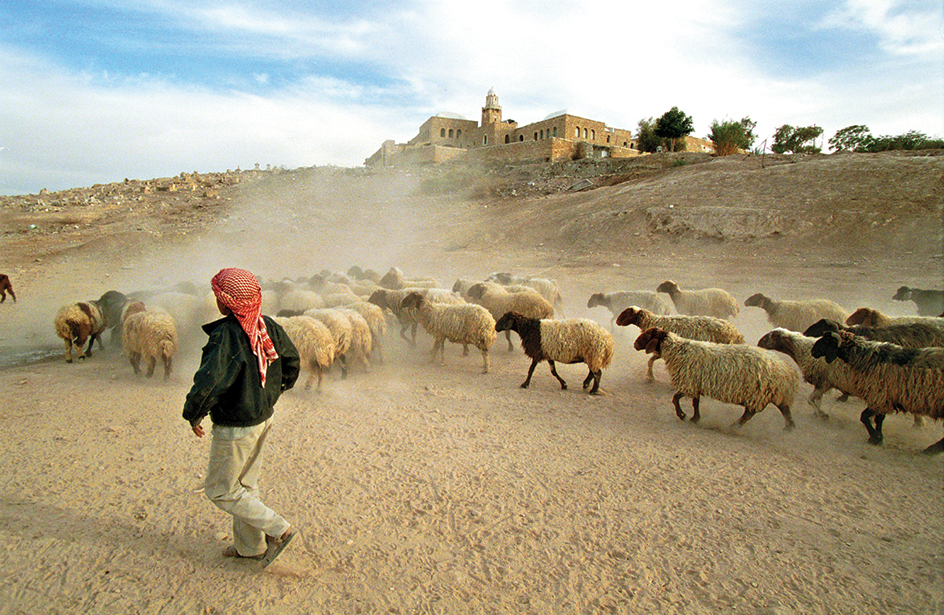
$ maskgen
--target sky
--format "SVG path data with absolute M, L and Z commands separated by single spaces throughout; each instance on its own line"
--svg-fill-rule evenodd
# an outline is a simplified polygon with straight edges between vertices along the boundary
M 944 24 L 941 0 L 787 0 L 763 4 L 752 0 L 681 0 L 663 3 L 602 0 L 425 0 L 284 2 L 191 0 L 33 0 L 0 3 L 0 195 L 29 194 L 118 181 L 261 167 L 359 166 L 388 139 L 407 142 L 429 116 L 448 111 L 478 121 L 489 88 L 496 90 L 505 117 L 525 126 L 560 110 L 635 132 L 640 119 L 657 118 L 675 105 L 694 119 L 695 136 L 706 137 L 712 121 L 753 119 L 759 147 L 780 125 L 823 127 L 822 148 L 840 128 L 863 123 L 877 136 L 917 131 L 944 138 Z

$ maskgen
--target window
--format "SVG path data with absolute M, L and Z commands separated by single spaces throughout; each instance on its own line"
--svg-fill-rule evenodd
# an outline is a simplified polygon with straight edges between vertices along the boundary
M 588 131 L 585 127 L 583 130 L 583 138 L 585 138 L 585 140 L 588 136 Z
M 461 137 L 462 133 L 461 129 L 459 129 L 458 131 L 457 129 L 456 136 L 457 138 Z
M 591 140 L 595 140 L 595 130 L 592 130 L 591 133 Z
M 575 129 L 575 137 L 578 138 L 580 137 L 580 129 L 581 128 L 577 127 Z
M 523 142 L 524 138 L 523 135 L 519 135 L 519 142 Z
M 446 130 L 445 128 L 441 128 L 440 133 L 440 137 L 444 138 L 445 136 L 446 138 Z
M 507 145 L 510 141 L 510 135 L 507 135 L 506 133 L 504 141 Z
M 533 140 L 536 141 L 538 140 L 538 134 L 536 131 L 533 136 Z
M 553 130 L 553 137 L 556 138 L 557 136 L 557 127 L 554 127 Z
M 454 138 L 454 129 L 452 129 L 450 128 L 448 132 L 448 137 L 451 138 L 449 139 Z
M 540 139 L 544 140 L 544 133 L 543 129 L 539 131 Z
M 488 145 L 488 135 L 484 135 L 483 138 L 483 145 Z

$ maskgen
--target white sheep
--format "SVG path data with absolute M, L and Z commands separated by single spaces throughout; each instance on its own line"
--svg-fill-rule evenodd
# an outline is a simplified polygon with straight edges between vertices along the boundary
M 378 284 L 382 287 L 393 290 L 400 290 L 408 287 L 421 288 L 437 288 L 441 286 L 436 279 L 430 277 L 410 278 L 405 278 L 402 270 L 398 267 L 392 267 L 381 279 Z
M 850 382 L 858 376 L 845 364 L 827 363 L 824 359 L 813 357 L 811 351 L 816 339 L 795 331 L 783 328 L 777 328 L 765 334 L 758 342 L 758 347 L 783 353 L 792 358 L 799 368 L 805 381 L 815 387 L 807 400 L 817 418 L 828 418 L 828 414 L 821 409 L 823 395 L 835 387 L 846 395 L 845 391 L 852 387 Z
M 347 355 L 353 341 L 353 327 L 347 315 L 334 308 L 317 308 L 304 311 L 303 315 L 312 317 L 321 322 L 329 329 L 335 342 L 335 360 L 341 362 L 341 378 L 346 379 L 348 370 Z
M 334 308 L 349 319 L 352 331 L 350 347 L 345 357 L 349 359 L 348 366 L 352 367 L 356 364 L 360 364 L 366 373 L 371 371 L 370 361 L 373 347 L 373 336 L 370 326 L 365 318 L 357 311 L 346 306 Z
M 635 306 L 630 306 L 620 313 L 616 320 L 617 325 L 622 326 L 636 325 L 641 331 L 654 327 L 669 331 L 688 339 L 728 344 L 742 344 L 746 342 L 742 333 L 732 324 L 727 320 L 706 316 L 668 315 L 658 315 L 646 309 Z M 658 353 L 652 352 L 648 364 L 647 376 L 650 381 L 654 380 L 653 369 L 654 362 L 660 358 Z
M 445 289 L 435 288 L 409 287 L 395 290 L 389 289 L 378 289 L 369 297 L 368 302 L 388 310 L 395 315 L 401 326 L 400 336 L 409 343 L 411 347 L 415 346 L 416 328 L 418 324 L 414 310 L 410 308 L 402 308 L 402 302 L 405 297 L 412 292 L 420 292 L 432 302 L 442 304 L 461 304 L 466 302 L 459 294 Z M 409 328 L 412 334 L 408 338 L 406 332 Z
M 784 418 L 786 431 L 795 427 L 790 409 L 799 388 L 799 374 L 793 366 L 777 358 L 775 354 L 756 347 L 740 344 L 720 344 L 685 339 L 673 333 L 657 328 L 650 328 L 641 333 L 634 343 L 634 348 L 649 353 L 658 352 L 664 359 L 676 391 L 673 402 L 677 416 L 683 421 L 687 417 L 678 404 L 681 397 L 691 397 L 693 406 L 692 423 L 700 419 L 699 402 L 701 396 L 706 395 L 719 401 L 743 406 L 745 411 L 734 425 L 741 426 L 771 403 L 779 408 Z
M 325 299 L 319 294 L 313 291 L 304 289 L 293 288 L 280 297 L 279 306 L 280 311 L 283 310 L 302 312 L 309 309 L 316 309 L 326 307 Z
M 555 313 L 553 305 L 541 295 L 535 291 L 509 292 L 500 286 L 487 283 L 477 283 L 470 288 L 468 292 L 470 298 L 487 309 L 496 321 L 509 312 L 515 312 L 527 318 L 540 319 L 552 319 Z M 505 329 L 509 352 L 513 350 L 509 329 Z
M 383 364 L 383 341 L 387 333 L 387 321 L 383 309 L 376 305 L 364 300 L 361 300 L 345 305 L 345 308 L 354 310 L 360 314 L 366 321 L 369 327 L 371 334 L 372 345 L 371 350 L 371 359 L 378 364 Z
M 157 360 L 161 360 L 164 370 L 164 381 L 168 380 L 172 372 L 173 359 L 178 350 L 178 330 L 174 319 L 161 305 L 147 308 L 144 303 L 136 301 L 129 304 L 122 315 L 122 344 L 135 374 L 140 374 L 140 363 L 143 358 L 147 364 L 146 378 L 152 378 Z
M 745 300 L 744 305 L 748 307 L 760 307 L 766 312 L 769 322 L 775 327 L 801 332 L 820 319 L 828 319 L 843 322 L 849 315 L 848 311 L 832 301 L 827 299 L 789 300 L 775 301 L 761 293 L 756 293 Z
M 65 357 L 67 363 L 73 363 L 72 351 L 74 347 L 79 359 L 92 356 L 92 351 L 95 340 L 98 340 L 100 349 L 104 350 L 104 345 L 100 337 L 106 327 L 106 320 L 96 300 L 91 300 L 86 302 L 77 302 L 64 305 L 58 310 L 54 320 L 54 328 L 58 337 L 64 340 L 66 346 Z M 88 349 L 83 353 L 82 347 L 88 341 Z
M 483 373 L 488 373 L 490 365 L 488 353 L 496 338 L 495 321 L 489 312 L 482 306 L 467 303 L 454 305 L 434 304 L 420 292 L 412 292 L 403 299 L 403 308 L 415 310 L 419 322 L 427 333 L 434 337 L 434 342 L 431 352 L 431 361 L 434 361 L 438 352 L 444 363 L 444 344 L 446 340 L 464 345 L 464 355 L 468 353 L 467 346 L 472 344 L 482 352 L 483 360 Z
M 666 280 L 657 287 L 658 292 L 667 293 L 671 298 L 678 313 L 686 315 L 703 315 L 726 319 L 737 316 L 739 312 L 737 300 L 728 292 L 719 288 L 708 288 L 697 290 L 681 290 L 673 280 Z
M 320 321 L 312 317 L 303 315 L 290 317 L 276 317 L 272 319 L 282 327 L 299 352 L 302 368 L 310 373 L 304 388 L 309 391 L 316 376 L 318 381 L 317 391 L 322 390 L 323 374 L 330 369 L 335 360 L 336 348 L 334 338 L 327 326 Z
M 892 299 L 898 301 L 914 301 L 919 316 L 942 316 L 944 312 L 944 291 L 936 289 L 929 290 L 921 289 L 905 286 L 901 286 L 896 292 Z
M 859 418 L 869 432 L 869 443 L 879 444 L 883 441 L 882 424 L 886 413 L 908 412 L 934 419 L 944 418 L 944 348 L 904 348 L 899 345 L 869 340 L 846 331 L 827 333 L 815 341 L 811 351 L 812 356 L 832 362 L 838 358 L 849 366 L 857 376 L 848 392 L 866 401 L 867 406 Z M 944 439 L 925 449 L 924 453 L 938 453 L 944 451 Z M 873 415 L 875 419 L 875 425 L 870 424 Z
M 485 279 L 488 281 L 494 281 L 506 287 L 512 287 L 518 285 L 535 290 L 540 294 L 554 307 L 557 312 L 563 313 L 563 301 L 559 285 L 557 281 L 544 278 L 540 278 L 528 276 L 517 276 L 507 272 L 494 272 Z
M 590 371 L 582 385 L 585 390 L 594 382 L 589 394 L 599 394 L 602 369 L 608 367 L 614 354 L 614 340 L 612 334 L 596 322 L 583 318 L 558 320 L 530 318 L 512 310 L 504 315 L 496 322 L 495 331 L 515 331 L 520 336 L 523 350 L 532 360 L 526 379 L 520 388 L 528 388 L 536 365 L 542 361 L 548 361 L 552 375 L 558 380 L 563 391 L 568 387 L 556 370 L 555 361 L 567 364 L 585 363 Z
M 610 311 L 612 316 L 610 321 L 611 331 L 613 330 L 618 316 L 627 308 L 633 306 L 644 308 L 657 315 L 669 315 L 673 309 L 660 294 L 654 291 L 642 290 L 621 291 L 601 292 L 592 294 L 587 303 L 588 308 L 600 306 L 605 307 Z

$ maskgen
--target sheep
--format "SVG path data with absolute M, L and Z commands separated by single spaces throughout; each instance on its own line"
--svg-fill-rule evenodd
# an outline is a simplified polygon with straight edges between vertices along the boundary
M 333 335 L 326 325 L 312 317 L 299 315 L 290 317 L 275 317 L 273 320 L 282 327 L 299 352 L 301 359 L 301 367 L 310 373 L 304 388 L 309 391 L 316 377 L 318 381 L 317 391 L 322 391 L 323 374 L 331 368 L 335 359 L 336 347 Z
M 135 374 L 140 374 L 140 361 L 145 358 L 147 365 L 146 378 L 152 378 L 157 359 L 161 359 L 164 369 L 164 381 L 169 380 L 172 370 L 173 359 L 178 349 L 178 334 L 176 325 L 171 315 L 162 308 L 147 309 L 144 303 L 136 301 L 128 305 L 122 316 L 122 344 Z
M 194 345 L 199 338 L 201 327 L 209 320 L 204 301 L 195 295 L 173 291 L 155 294 L 147 303 L 148 307 L 158 306 L 162 308 L 172 317 L 178 328 L 178 332 L 181 339 Z M 212 318 L 218 316 L 218 311 L 210 317 Z
M 848 326 L 859 325 L 871 327 L 887 326 L 893 324 L 901 324 L 919 322 L 935 325 L 942 325 L 944 322 L 940 317 L 930 316 L 888 316 L 878 310 L 865 307 L 861 307 L 856 310 L 846 319 L 845 324 Z
M 321 322 L 329 329 L 335 342 L 335 359 L 341 363 L 341 378 L 346 379 L 348 370 L 347 355 L 353 341 L 354 334 L 350 319 L 343 313 L 334 308 L 307 309 L 302 315 L 312 317 Z
M 677 312 L 686 315 L 702 315 L 726 319 L 730 317 L 735 317 L 740 313 L 737 301 L 731 294 L 721 288 L 707 288 L 699 290 L 681 290 L 673 280 L 666 280 L 657 287 L 657 292 L 667 293 L 672 300 Z
M 556 280 L 551 280 L 544 278 L 539 278 L 528 276 L 516 276 L 506 272 L 493 272 L 485 280 L 497 282 L 503 286 L 508 287 L 519 285 L 532 289 L 540 294 L 554 307 L 556 311 L 563 313 L 563 302 L 559 285 Z
M 393 290 L 400 290 L 408 287 L 423 288 L 437 288 L 441 286 L 435 279 L 428 277 L 408 279 L 404 277 L 402 270 L 398 267 L 392 267 L 381 279 L 378 283 L 381 287 Z
M 346 355 L 351 361 L 348 365 L 352 367 L 354 363 L 358 363 L 363 366 L 365 372 L 370 372 L 371 367 L 370 362 L 373 345 L 372 332 L 367 320 L 357 311 L 344 306 L 343 308 L 336 308 L 338 312 L 347 317 L 350 322 L 352 331 L 350 347 Z
M 566 383 L 557 373 L 555 363 L 585 363 L 590 371 L 582 385 L 585 390 L 594 382 L 589 394 L 599 394 L 602 369 L 608 367 L 614 354 L 614 340 L 611 333 L 594 321 L 580 318 L 558 320 L 531 318 L 517 312 L 509 311 L 496 322 L 495 331 L 515 331 L 520 336 L 523 350 L 532 360 L 526 379 L 519 387 L 528 388 L 536 365 L 542 361 L 548 361 L 552 375 L 560 382 L 562 391 L 567 389 Z
M 78 358 L 91 357 L 94 343 L 98 339 L 100 349 L 104 350 L 104 345 L 101 339 L 106 324 L 104 316 L 97 301 L 92 300 L 85 302 L 77 302 L 65 305 L 58 310 L 54 320 L 54 327 L 58 337 L 64 340 L 66 346 L 65 359 L 67 363 L 73 363 L 72 352 L 74 346 L 78 354 Z M 83 353 L 82 347 L 88 339 L 88 349 Z
M 807 401 L 812 408 L 816 417 L 824 419 L 830 416 L 821 409 L 822 396 L 834 387 L 843 393 L 843 398 L 847 397 L 845 391 L 850 388 L 849 381 L 857 376 L 844 364 L 828 364 L 824 359 L 812 357 L 811 351 L 815 339 L 798 332 L 783 328 L 777 328 L 765 334 L 758 342 L 758 347 L 783 353 L 792 358 L 799 368 L 805 381 L 815 387 Z
M 828 332 L 845 331 L 876 341 L 892 343 L 908 348 L 937 347 L 944 346 L 944 319 L 938 319 L 936 323 L 932 322 L 917 322 L 893 324 L 879 327 L 851 326 L 846 326 L 834 321 L 823 319 L 806 328 L 804 334 L 810 337 L 818 338 Z
M 291 289 L 280 297 L 279 306 L 279 310 L 290 310 L 303 312 L 308 309 L 314 309 L 326 307 L 326 303 L 322 296 L 315 292 L 310 290 L 300 289 Z
M 916 304 L 918 315 L 925 316 L 937 316 L 944 313 L 944 291 L 940 290 L 924 290 L 905 286 L 901 286 L 896 292 L 892 299 L 898 301 L 906 301 L 911 300 Z
M 686 339 L 664 329 L 650 328 L 641 333 L 634 343 L 634 348 L 649 353 L 659 353 L 665 361 L 673 386 L 678 390 L 672 398 L 676 414 L 683 422 L 687 417 L 680 407 L 679 400 L 683 396 L 692 398 L 693 410 L 692 423 L 700 420 L 699 401 L 703 394 L 720 401 L 743 406 L 744 412 L 734 425 L 741 426 L 772 402 L 779 408 L 785 420 L 785 430 L 790 431 L 795 427 L 790 410 L 799 388 L 799 375 L 796 369 L 766 350 L 746 345 L 720 344 Z
M 869 340 L 846 331 L 828 332 L 814 342 L 811 352 L 812 356 L 825 358 L 830 363 L 838 359 L 846 363 L 858 376 L 850 393 L 863 399 L 868 405 L 859 418 L 869 433 L 869 443 L 879 445 L 883 441 L 882 426 L 886 414 L 894 412 L 909 412 L 935 419 L 944 418 L 944 348 L 904 348 L 899 345 Z M 944 452 L 944 438 L 923 450 L 927 454 Z M 874 428 L 871 421 L 874 415 L 875 421 Z
M 497 321 L 505 314 L 512 311 L 533 319 L 550 319 L 554 317 L 554 306 L 541 295 L 535 291 L 528 291 L 515 293 L 507 292 L 505 289 L 484 283 L 478 283 L 469 288 L 468 294 L 471 299 L 486 308 Z M 514 349 L 510 335 L 510 330 L 505 329 L 509 352 Z
M 744 305 L 748 307 L 760 307 L 766 312 L 769 322 L 775 327 L 801 332 L 814 323 L 823 318 L 840 321 L 844 321 L 849 315 L 846 310 L 831 300 L 824 299 L 775 301 L 761 293 L 756 293 L 745 300 Z
M 688 339 L 729 344 L 745 344 L 745 338 L 735 326 L 726 320 L 707 316 L 665 315 L 659 315 L 640 307 L 630 306 L 621 312 L 616 320 L 617 325 L 622 326 L 636 325 L 642 331 L 653 327 L 657 327 L 674 333 Z M 653 368 L 654 362 L 660 358 L 658 353 L 652 352 L 648 364 L 647 377 L 649 381 L 654 381 Z
M 387 332 L 387 322 L 382 308 L 365 300 L 360 300 L 344 306 L 347 308 L 354 310 L 362 316 L 366 321 L 370 329 L 372 342 L 371 351 L 371 357 L 377 364 L 383 364 L 383 341 Z
M 671 313 L 671 306 L 657 292 L 644 290 L 636 291 L 623 291 L 601 292 L 592 294 L 587 303 L 588 308 L 600 306 L 606 307 L 612 314 L 610 322 L 611 332 L 614 328 L 617 318 L 627 307 L 634 306 L 644 308 L 657 315 L 667 315 Z
M 0 274 L 0 303 L 4 303 L 8 291 L 14 303 L 17 301 L 15 293 L 11 282 L 7 274 Z
M 398 290 L 379 289 L 370 295 L 368 302 L 391 311 L 399 321 L 401 326 L 400 336 L 408 342 L 411 347 L 415 347 L 416 328 L 418 323 L 412 310 L 402 308 L 402 300 L 411 292 L 417 291 L 423 293 L 431 302 L 445 304 L 460 304 L 465 302 L 461 296 L 445 289 L 434 288 L 409 287 Z M 407 329 L 411 329 L 411 337 L 406 336 Z
M 402 308 L 415 310 L 419 322 L 427 333 L 434 337 L 434 343 L 431 352 L 431 363 L 439 352 L 441 360 L 444 364 L 444 340 L 464 345 L 464 357 L 468 352 L 468 345 L 473 345 L 482 352 L 483 360 L 482 374 L 488 373 L 490 367 L 488 353 L 497 336 L 494 317 L 482 306 L 467 303 L 454 305 L 434 304 L 420 292 L 411 292 L 402 301 Z

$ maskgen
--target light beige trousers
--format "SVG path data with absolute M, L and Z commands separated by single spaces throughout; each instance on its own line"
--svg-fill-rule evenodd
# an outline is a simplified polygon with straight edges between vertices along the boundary
M 209 458 L 209 465 L 205 482 L 205 495 L 219 508 L 232 515 L 234 543 L 239 555 L 249 557 L 266 552 L 265 535 L 278 538 L 289 528 L 289 524 L 279 515 L 267 507 L 260 499 L 258 485 L 262 464 L 262 450 L 272 422 L 271 418 L 264 423 L 250 427 L 235 427 L 213 426 Z

